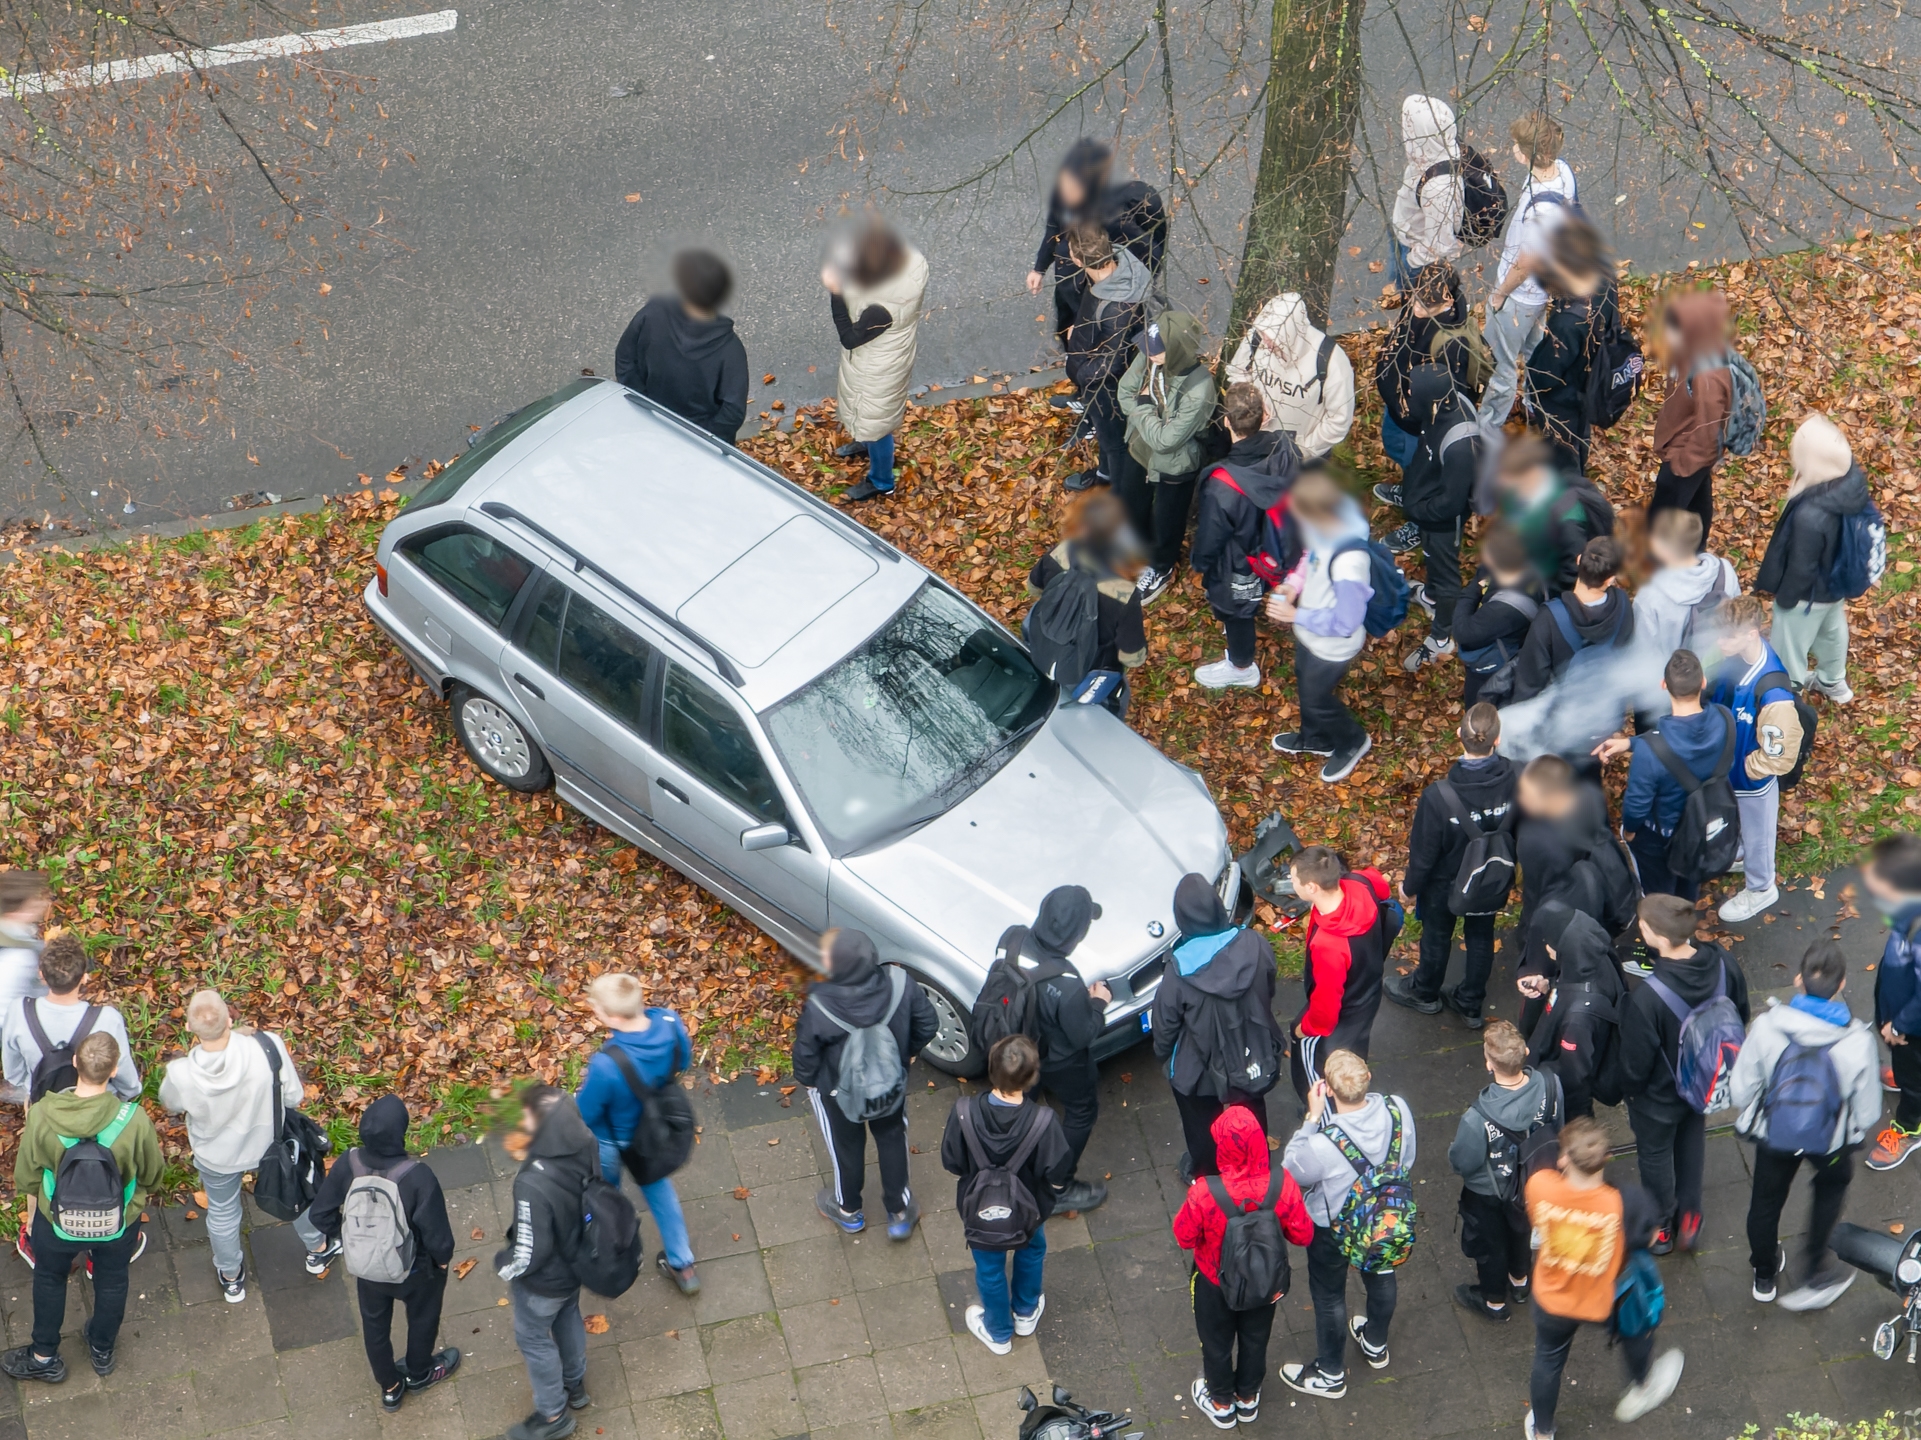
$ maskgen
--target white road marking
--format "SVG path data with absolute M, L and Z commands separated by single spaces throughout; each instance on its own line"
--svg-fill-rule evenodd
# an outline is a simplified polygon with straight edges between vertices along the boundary
M 26 96 L 149 78 L 189 70 L 299 56 L 334 49 L 451 31 L 456 28 L 458 11 L 449 9 L 426 14 L 286 35 L 199 49 L 167 52 L 76 69 L 8 76 L 0 69 L 0 94 Z

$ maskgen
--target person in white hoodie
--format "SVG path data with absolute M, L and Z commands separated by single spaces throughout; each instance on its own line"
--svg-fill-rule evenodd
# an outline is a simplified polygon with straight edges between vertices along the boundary
M 255 1168 L 276 1137 L 277 1118 L 273 1113 L 273 1075 L 268 1046 L 279 1059 L 282 1108 L 298 1109 L 305 1092 L 284 1041 L 279 1036 L 233 1024 L 229 1008 L 217 991 L 196 991 L 186 1007 L 186 1025 L 200 1042 L 185 1055 L 168 1061 L 158 1100 L 169 1113 L 183 1113 L 201 1188 L 207 1197 L 206 1223 L 217 1275 L 228 1303 L 240 1303 L 246 1296 L 246 1272 L 240 1241 L 243 1177 Z M 304 1211 L 292 1223 L 307 1250 L 306 1270 L 321 1277 L 342 1249 L 339 1240 L 329 1242 Z
M 12 1014 L 27 996 L 42 997 L 48 993 L 38 969 L 42 946 L 41 933 L 51 907 L 51 889 L 44 873 L 15 869 L 0 872 L 0 1018 Z M 0 1102 L 24 1105 L 27 1097 L 24 1089 L 10 1085 L 0 1092 Z
M 1226 371 L 1229 384 L 1250 380 L 1260 388 L 1269 407 L 1265 430 L 1286 429 L 1306 461 L 1324 457 L 1346 438 L 1353 422 L 1355 402 L 1353 365 L 1334 338 L 1312 323 L 1301 295 L 1286 291 L 1266 302 L 1243 337 Z
M 1454 260 L 1465 248 L 1457 233 L 1466 203 L 1455 112 L 1447 103 L 1433 96 L 1414 94 L 1404 99 L 1401 120 L 1406 166 L 1390 217 L 1394 281 L 1403 292 L 1413 289 L 1415 272 L 1432 263 Z
M 1337 1050 L 1325 1057 L 1321 1079 L 1311 1087 L 1304 1123 L 1284 1147 L 1283 1165 L 1299 1186 L 1316 1231 L 1307 1253 L 1310 1292 L 1315 1313 L 1317 1360 L 1281 1366 L 1281 1378 L 1291 1389 L 1322 1398 L 1341 1398 L 1346 1390 L 1345 1350 L 1351 1336 L 1371 1368 L 1382 1369 L 1389 1363 L 1388 1330 L 1397 1304 L 1398 1288 L 1396 1272 L 1361 1272 L 1368 1309 L 1348 1319 L 1346 1295 L 1349 1264 L 1332 1229 L 1354 1186 L 1358 1170 L 1342 1152 L 1345 1141 L 1373 1167 L 1390 1162 L 1390 1150 L 1399 1149 L 1392 1162 L 1407 1171 L 1416 1159 L 1415 1117 L 1405 1099 L 1367 1091 L 1372 1075 L 1365 1061 L 1351 1051 Z
M 1802 1285 L 1779 1298 L 1782 1308 L 1798 1311 L 1826 1308 L 1845 1291 L 1856 1273 L 1832 1255 L 1827 1244 L 1844 1207 L 1856 1150 L 1879 1125 L 1882 1105 L 1877 1042 L 1869 1022 L 1853 1017 L 1843 997 L 1847 962 L 1838 944 L 1824 938 L 1807 949 L 1795 980 L 1796 993 L 1785 1006 L 1775 1002 L 1754 1018 L 1730 1076 L 1730 1100 L 1737 1113 L 1736 1132 L 1755 1143 L 1751 1200 L 1747 1223 L 1755 1301 L 1774 1302 L 1786 1254 L 1779 1242 L 1779 1222 L 1793 1179 L 1805 1159 L 1811 1170 L 1812 1199 L 1809 1224 L 1801 1245 L 1805 1268 Z
M 1675 650 L 1686 648 L 1702 653 L 1715 628 L 1710 616 L 1720 604 L 1741 594 L 1740 580 L 1733 564 L 1723 557 L 1697 551 L 1702 539 L 1701 517 L 1689 510 L 1667 509 L 1655 515 L 1649 531 L 1649 551 L 1661 567 L 1635 594 L 1633 634 L 1662 664 Z

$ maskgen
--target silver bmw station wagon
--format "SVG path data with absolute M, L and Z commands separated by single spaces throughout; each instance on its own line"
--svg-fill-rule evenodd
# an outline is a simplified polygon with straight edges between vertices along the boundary
M 1198 773 L 1168 759 L 1100 706 L 1079 704 L 1035 668 L 1018 639 L 937 577 L 805 490 L 615 382 L 583 378 L 499 421 L 416 496 L 384 533 L 364 603 L 426 683 L 451 703 L 453 730 L 477 767 L 515 791 L 555 788 L 567 802 L 704 886 L 810 964 L 825 929 L 858 926 L 926 989 L 942 1025 L 922 1057 L 952 1074 L 976 1074 L 985 1064 L 968 1037 L 967 1017 L 1003 929 L 1031 918 L 1050 887 L 1083 883 L 1104 909 L 1073 958 L 1085 976 L 1113 990 L 1096 1055 L 1114 1054 L 1142 1036 L 1173 932 L 1172 893 L 1184 872 L 1215 876 L 1231 910 L 1242 892 L 1221 817 Z

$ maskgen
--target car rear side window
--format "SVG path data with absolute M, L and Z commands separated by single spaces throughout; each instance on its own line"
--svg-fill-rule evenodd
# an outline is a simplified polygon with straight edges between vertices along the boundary
M 653 648 L 600 607 L 576 593 L 567 599 L 564 623 L 560 632 L 557 673 L 571 687 L 632 729 L 641 729 L 647 672 Z
M 662 747 L 668 756 L 721 795 L 764 822 L 788 824 L 785 804 L 746 725 L 720 696 L 676 664 L 670 663 L 665 681 Z
M 498 628 L 519 591 L 536 568 L 525 558 L 489 536 L 464 527 L 439 530 L 408 539 L 400 547 L 431 580 L 490 625 Z

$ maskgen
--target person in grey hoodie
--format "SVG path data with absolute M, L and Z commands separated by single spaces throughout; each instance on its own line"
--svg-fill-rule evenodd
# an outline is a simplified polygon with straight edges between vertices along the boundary
M 1672 508 L 1657 513 L 1649 530 L 1649 550 L 1661 567 L 1636 592 L 1633 600 L 1635 640 L 1661 661 L 1683 647 L 1701 654 L 1714 630 L 1711 614 L 1718 605 L 1741 594 L 1741 583 L 1731 561 L 1699 549 L 1703 533 L 1700 517 L 1691 510 Z
M 1116 246 L 1098 220 L 1083 220 L 1069 230 L 1069 253 L 1088 281 L 1075 318 L 1064 335 L 1066 377 L 1075 385 L 1097 437 L 1098 469 L 1071 476 L 1065 483 L 1070 490 L 1085 490 L 1096 484 L 1112 484 L 1122 474 L 1127 423 L 1118 401 L 1118 388 L 1128 364 L 1130 346 L 1142 327 L 1153 281 L 1150 271 L 1125 246 Z
M 1348 1317 L 1346 1299 L 1348 1264 L 1332 1229 L 1353 1188 L 1358 1173 L 1330 1133 L 1338 1129 L 1370 1165 L 1383 1165 L 1398 1136 L 1400 1167 L 1411 1170 L 1416 1157 L 1415 1118 L 1405 1098 L 1370 1093 L 1371 1074 L 1365 1061 L 1350 1051 L 1336 1051 L 1325 1058 L 1322 1079 L 1311 1089 L 1304 1123 L 1284 1148 L 1283 1165 L 1300 1187 L 1316 1232 L 1307 1252 L 1310 1291 L 1315 1315 L 1317 1359 L 1281 1366 L 1281 1378 L 1291 1389 L 1322 1398 L 1341 1398 L 1346 1390 L 1345 1346 L 1351 1335 L 1371 1368 L 1382 1369 L 1389 1363 L 1388 1330 L 1397 1304 L 1398 1286 L 1395 1272 L 1360 1272 L 1367 1299 L 1367 1313 Z
M 1828 1251 L 1828 1241 L 1843 1209 L 1857 1149 L 1879 1124 L 1882 1104 L 1877 1041 L 1869 1022 L 1853 1017 L 1843 997 L 1847 960 L 1837 943 L 1821 939 L 1806 950 L 1795 979 L 1795 994 L 1785 1006 L 1772 1001 L 1753 1021 L 1730 1077 L 1730 1098 L 1738 1113 L 1736 1132 L 1756 1142 L 1751 1199 L 1747 1222 L 1755 1301 L 1773 1302 L 1786 1253 L 1779 1243 L 1779 1220 L 1794 1178 L 1804 1159 L 1811 1170 L 1812 1201 L 1808 1228 L 1802 1242 L 1804 1277 L 1801 1286 L 1780 1297 L 1782 1308 L 1798 1311 L 1826 1308 L 1844 1292 L 1857 1274 Z M 1830 1131 L 1814 1146 L 1806 1145 L 1811 1136 L 1783 1134 L 1788 1128 L 1824 1127 L 1829 1103 L 1839 1103 Z
M 1459 1204 L 1462 1252 L 1477 1265 L 1478 1282 L 1456 1285 L 1455 1298 L 1463 1308 L 1492 1322 L 1506 1323 L 1511 1301 L 1525 1300 L 1531 1265 L 1531 1229 L 1523 1201 L 1527 1175 L 1517 1163 L 1507 1174 L 1497 1173 L 1495 1151 L 1545 1126 L 1557 1133 L 1565 1118 L 1565 1103 L 1559 1080 L 1552 1073 L 1527 1067 L 1527 1045 L 1514 1025 L 1498 1020 L 1488 1023 L 1483 1036 L 1484 1062 L 1493 1079 L 1462 1115 L 1448 1153 L 1449 1164 L 1464 1182 Z

